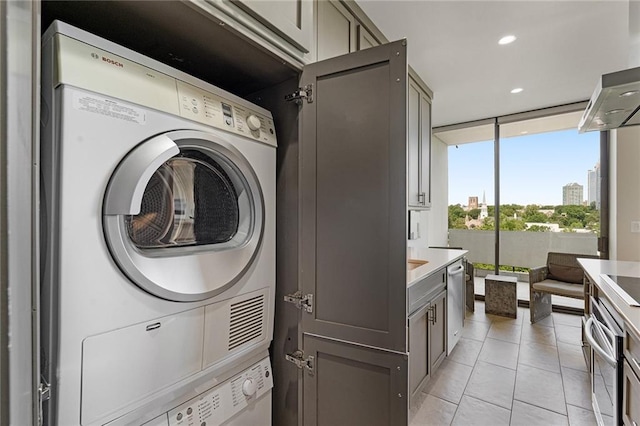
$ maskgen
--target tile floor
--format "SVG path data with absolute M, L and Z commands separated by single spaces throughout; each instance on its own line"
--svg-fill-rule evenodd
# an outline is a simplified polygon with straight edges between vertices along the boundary
M 535 325 L 530 325 L 528 309 L 518 308 L 518 319 L 511 319 L 485 314 L 483 302 L 476 301 L 475 313 L 468 312 L 463 335 L 453 352 L 436 371 L 421 395 L 421 399 L 410 412 L 410 426 L 435 425 L 496 426 L 501 425 L 546 426 L 555 425 L 586 426 L 597 424 L 590 403 L 589 377 L 580 346 L 581 341 L 580 316 L 555 313 Z

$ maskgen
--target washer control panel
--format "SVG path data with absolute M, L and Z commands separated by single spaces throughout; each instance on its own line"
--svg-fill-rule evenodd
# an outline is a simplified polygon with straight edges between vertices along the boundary
M 168 412 L 169 426 L 208 426 L 219 425 L 243 410 L 255 400 L 273 388 L 273 379 L 269 359 L 266 358 L 248 369 L 210 390 L 174 409 Z
M 234 102 L 181 81 L 177 80 L 180 113 L 182 117 L 225 130 L 269 144 L 276 146 L 276 137 L 273 119 Z

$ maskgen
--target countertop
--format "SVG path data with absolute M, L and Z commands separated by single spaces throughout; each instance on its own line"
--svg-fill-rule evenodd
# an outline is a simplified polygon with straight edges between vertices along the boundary
M 636 334 L 640 334 L 640 307 L 635 307 L 631 306 L 623 300 L 609 283 L 600 277 L 600 274 L 608 274 L 635 277 L 640 277 L 640 262 L 620 261 L 589 259 L 578 259 L 579 264 L 581 265 L 591 280 L 605 297 L 613 304 L 613 306 L 621 315 L 627 324 L 631 325 L 635 330 Z
M 453 262 L 461 258 L 468 252 L 467 250 L 447 249 L 415 248 L 407 248 L 407 259 L 412 259 L 428 261 L 428 263 L 407 272 L 407 287 L 410 287 L 417 282 Z

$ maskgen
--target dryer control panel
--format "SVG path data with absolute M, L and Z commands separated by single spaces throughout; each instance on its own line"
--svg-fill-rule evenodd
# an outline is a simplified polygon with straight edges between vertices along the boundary
M 169 426 L 211 426 L 221 424 L 243 410 L 254 401 L 273 388 L 273 378 L 269 358 L 265 358 L 258 363 L 214 388 L 168 412 Z
M 180 115 L 185 118 L 200 122 L 204 124 L 222 129 L 272 145 L 276 145 L 275 127 L 272 119 L 239 104 L 181 81 L 177 80 L 177 84 L 179 100 Z

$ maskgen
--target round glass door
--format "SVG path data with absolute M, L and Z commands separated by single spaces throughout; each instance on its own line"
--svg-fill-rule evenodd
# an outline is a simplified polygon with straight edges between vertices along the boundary
M 181 131 L 166 134 L 146 141 L 131 152 L 118 167 L 111 180 L 105 197 L 104 216 L 105 233 L 110 250 L 119 266 L 130 279 L 150 293 L 169 300 L 188 301 L 205 299 L 223 291 L 239 279 L 251 264 L 261 240 L 263 217 L 263 203 L 259 182 L 247 159 L 227 142 L 208 134 L 189 131 Z

